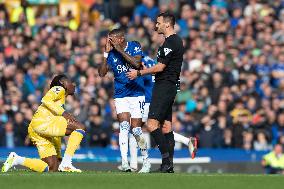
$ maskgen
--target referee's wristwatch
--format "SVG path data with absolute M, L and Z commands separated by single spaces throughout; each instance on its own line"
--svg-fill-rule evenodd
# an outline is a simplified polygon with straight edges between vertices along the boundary
M 140 70 L 137 70 L 137 77 L 140 77 L 141 75 L 141 74 Z

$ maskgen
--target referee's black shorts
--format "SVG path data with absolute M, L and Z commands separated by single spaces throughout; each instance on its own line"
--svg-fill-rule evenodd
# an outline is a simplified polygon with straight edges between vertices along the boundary
M 169 81 L 165 81 L 164 80 L 160 81 L 156 81 L 153 88 L 152 94 L 152 98 L 149 109 L 148 119 L 155 119 L 162 123 L 166 120 L 168 121 L 172 121 L 172 108 L 177 92 L 177 87 L 175 83 Z

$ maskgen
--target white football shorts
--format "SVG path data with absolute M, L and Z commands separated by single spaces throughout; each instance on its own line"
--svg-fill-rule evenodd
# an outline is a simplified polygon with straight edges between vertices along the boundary
M 143 107 L 145 103 L 145 96 L 140 96 L 136 97 L 131 97 L 117 98 L 113 100 L 115 101 L 116 113 L 119 114 L 125 112 L 129 112 L 131 116 L 131 118 L 142 118 L 143 111 Z
M 143 108 L 142 122 L 147 122 L 148 118 L 149 109 L 150 103 L 145 103 L 144 107 Z

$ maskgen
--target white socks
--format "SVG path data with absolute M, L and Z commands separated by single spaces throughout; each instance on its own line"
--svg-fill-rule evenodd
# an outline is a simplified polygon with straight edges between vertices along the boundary
M 124 121 L 120 123 L 120 127 L 119 140 L 120 149 L 122 161 L 127 162 L 128 162 L 127 156 L 128 152 L 128 138 L 130 127 L 130 126 L 129 122 L 125 121 Z
M 72 164 L 72 156 L 68 155 L 65 153 L 63 158 L 61 164 L 66 165 Z
M 190 140 L 188 140 L 190 139 L 182 135 L 175 132 L 173 132 L 174 136 L 174 140 L 177 142 L 183 143 L 184 145 L 188 146 Z
M 23 165 L 24 163 L 25 157 L 22 157 L 18 155 L 16 155 L 14 163 L 14 165 Z
M 143 133 L 141 127 L 135 127 L 137 128 L 133 128 L 132 131 L 133 134 L 135 138 L 140 149 L 143 160 L 149 159 L 148 158 L 148 156 L 147 143 L 143 135 Z
M 138 147 L 137 142 L 134 136 L 132 135 L 134 134 L 130 134 L 129 139 L 129 143 L 130 159 L 130 167 L 133 169 L 138 169 L 138 155 L 137 157 Z

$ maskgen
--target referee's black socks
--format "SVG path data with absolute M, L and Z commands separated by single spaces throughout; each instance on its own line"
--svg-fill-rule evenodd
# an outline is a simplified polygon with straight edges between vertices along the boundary
M 158 146 L 159 149 L 162 156 L 162 164 L 170 164 L 169 153 L 169 143 L 167 141 L 160 128 L 158 128 L 150 133 L 152 137 L 153 137 L 155 142 Z
M 173 165 L 173 161 L 174 151 L 175 143 L 173 131 L 171 131 L 171 132 L 164 134 L 165 138 L 169 145 L 169 158 L 172 165 Z

